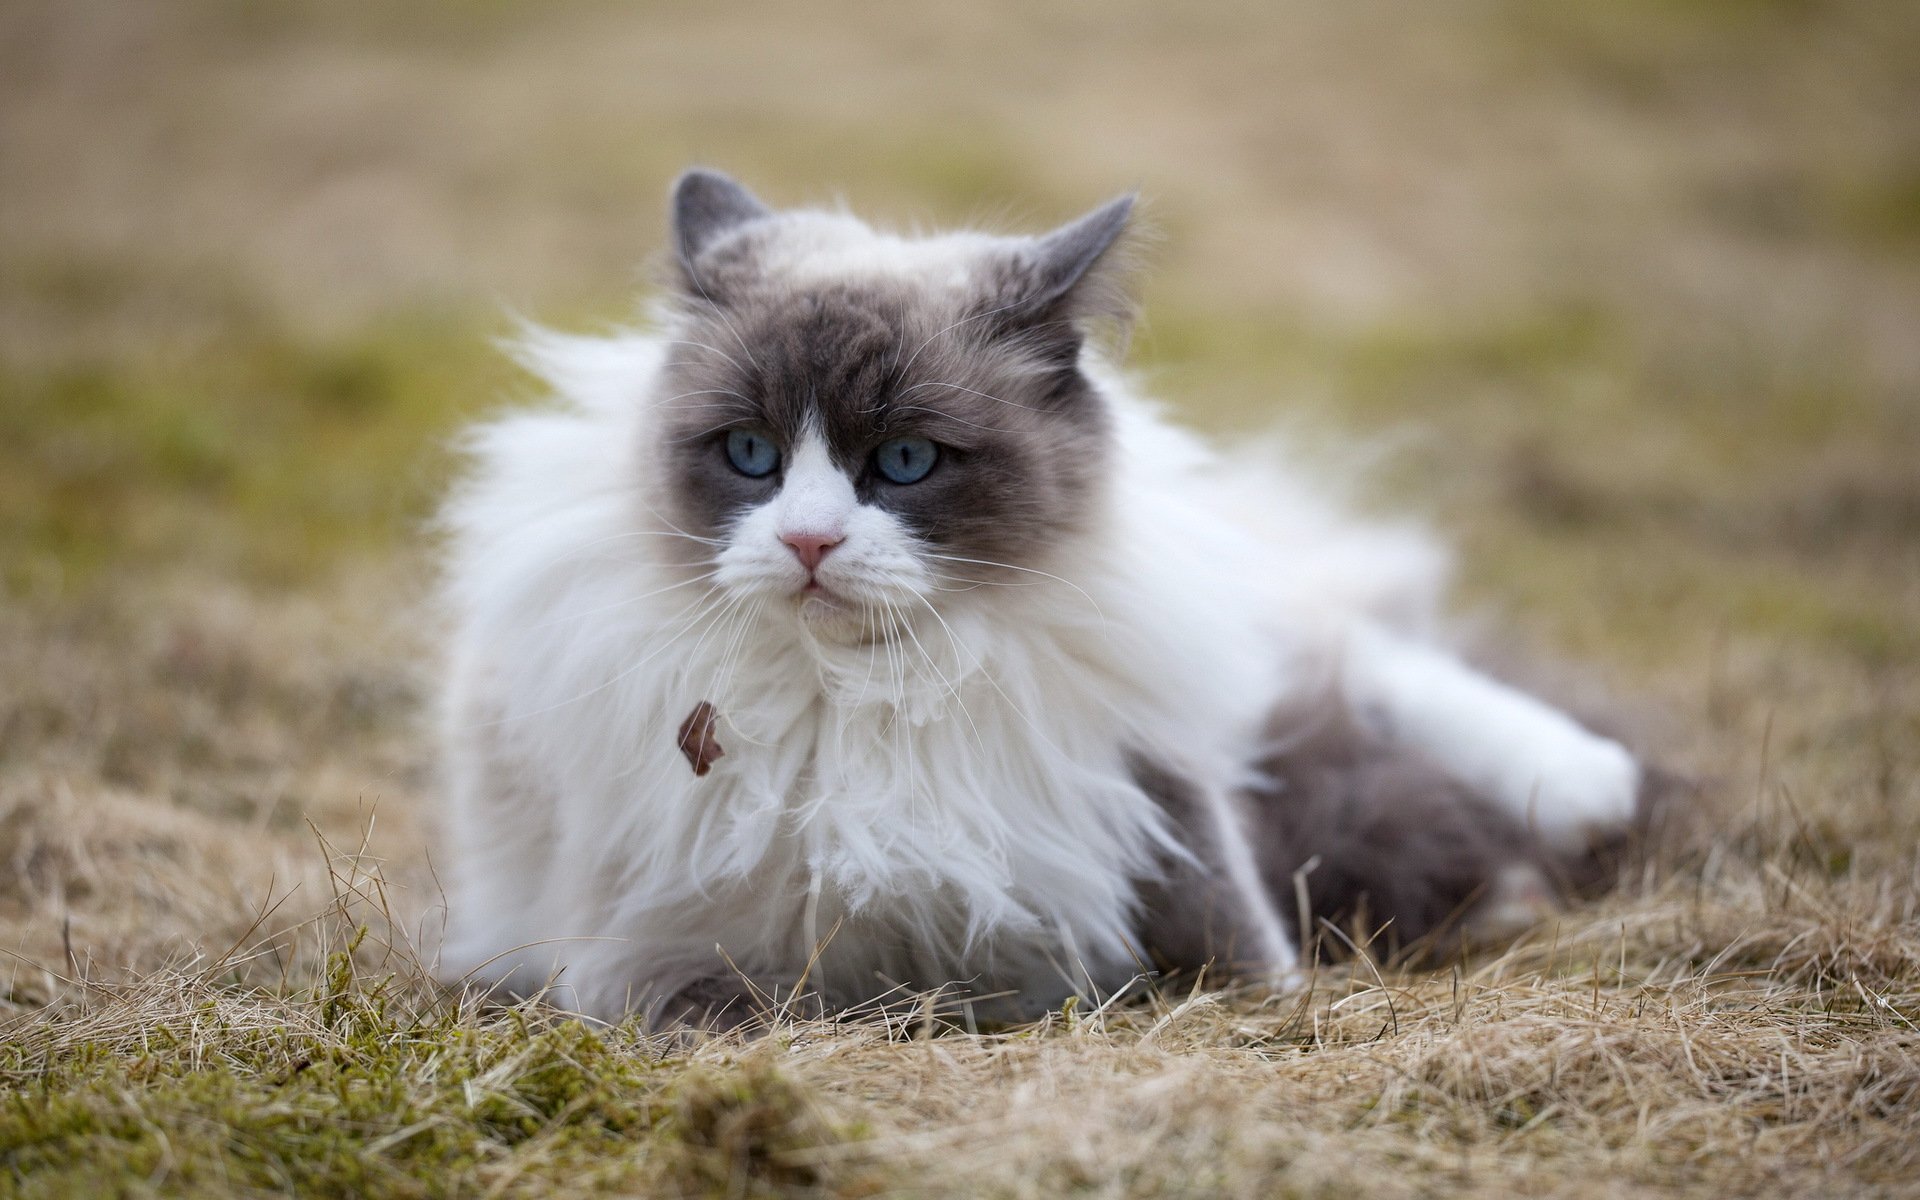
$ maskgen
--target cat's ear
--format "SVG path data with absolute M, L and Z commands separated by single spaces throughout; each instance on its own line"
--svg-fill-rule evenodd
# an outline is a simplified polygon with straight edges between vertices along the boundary
M 1132 314 L 1132 301 L 1126 286 L 1121 252 L 1136 199 L 1130 192 L 1020 247 L 992 300 L 1005 331 L 1018 334 L 1041 356 L 1068 368 L 1077 361 L 1084 328 L 1090 322 L 1108 321 L 1123 335 Z
M 1018 302 L 1030 311 L 1041 312 L 1056 309 L 1073 298 L 1076 291 L 1095 283 L 1104 283 L 1096 268 L 1107 258 L 1127 229 L 1138 196 L 1130 192 L 1035 240 Z
M 702 252 L 725 235 L 746 224 L 771 216 L 773 212 L 740 184 L 725 174 L 705 168 L 691 168 L 679 177 L 672 189 L 672 229 L 677 258 L 689 281 L 697 287 L 703 286 L 694 266 Z

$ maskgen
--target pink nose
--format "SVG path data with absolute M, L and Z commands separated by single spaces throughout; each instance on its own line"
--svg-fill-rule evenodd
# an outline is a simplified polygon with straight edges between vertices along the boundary
M 832 536 L 808 533 L 790 533 L 781 535 L 781 540 L 791 548 L 803 566 L 810 572 L 815 570 L 828 552 L 844 540 L 844 536 Z

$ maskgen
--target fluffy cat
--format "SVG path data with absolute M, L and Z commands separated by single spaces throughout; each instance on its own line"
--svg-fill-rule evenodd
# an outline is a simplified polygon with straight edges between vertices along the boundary
M 449 909 L 446 976 L 612 1020 L 634 1012 L 655 1023 L 742 1015 L 753 997 L 804 994 L 830 1010 L 937 987 L 1004 1018 L 1118 990 L 1150 969 L 1216 966 L 1284 986 L 1297 971 L 1296 884 L 1317 914 L 1366 910 L 1408 939 L 1497 914 L 1634 815 L 1640 770 L 1629 753 L 1540 702 L 1473 672 L 1433 640 L 1446 556 L 1418 532 L 1354 519 L 1267 455 L 1219 453 L 1164 419 L 1088 340 L 1090 325 L 1126 314 L 1113 263 L 1133 202 L 1123 197 L 1043 237 L 894 237 L 840 212 L 771 210 L 726 176 L 695 169 L 673 189 L 676 283 L 649 330 L 599 339 L 530 334 L 523 358 L 553 388 L 554 402 L 480 427 L 470 477 L 449 504 L 445 597 L 455 621 L 444 697 Z

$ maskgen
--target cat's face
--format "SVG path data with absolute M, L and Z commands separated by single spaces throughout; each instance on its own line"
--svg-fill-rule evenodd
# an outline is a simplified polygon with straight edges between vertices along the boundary
M 699 174 L 682 183 L 678 219 L 690 293 L 656 400 L 658 509 L 683 534 L 687 565 L 737 596 L 787 606 L 820 632 L 862 637 L 966 590 L 1015 582 L 1085 521 L 1109 453 L 1109 428 L 1102 401 L 1078 370 L 1080 335 L 1068 297 L 1119 225 L 1090 253 L 1084 239 L 1068 248 L 1079 260 L 1049 274 L 1045 240 L 971 239 L 901 270 L 841 270 L 847 253 L 910 254 L 912 245 L 885 240 L 846 218 L 768 214 L 743 193 L 722 195 L 746 216 L 703 231 L 684 198 L 688 188 L 738 186 Z

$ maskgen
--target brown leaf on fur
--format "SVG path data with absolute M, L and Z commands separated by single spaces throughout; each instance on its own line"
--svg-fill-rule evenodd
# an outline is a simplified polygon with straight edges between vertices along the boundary
M 696 776 L 703 777 L 708 774 L 714 761 L 724 756 L 725 752 L 714 737 L 714 730 L 718 720 L 717 712 L 709 701 L 702 700 L 695 706 L 678 730 L 677 746 L 690 763 Z

